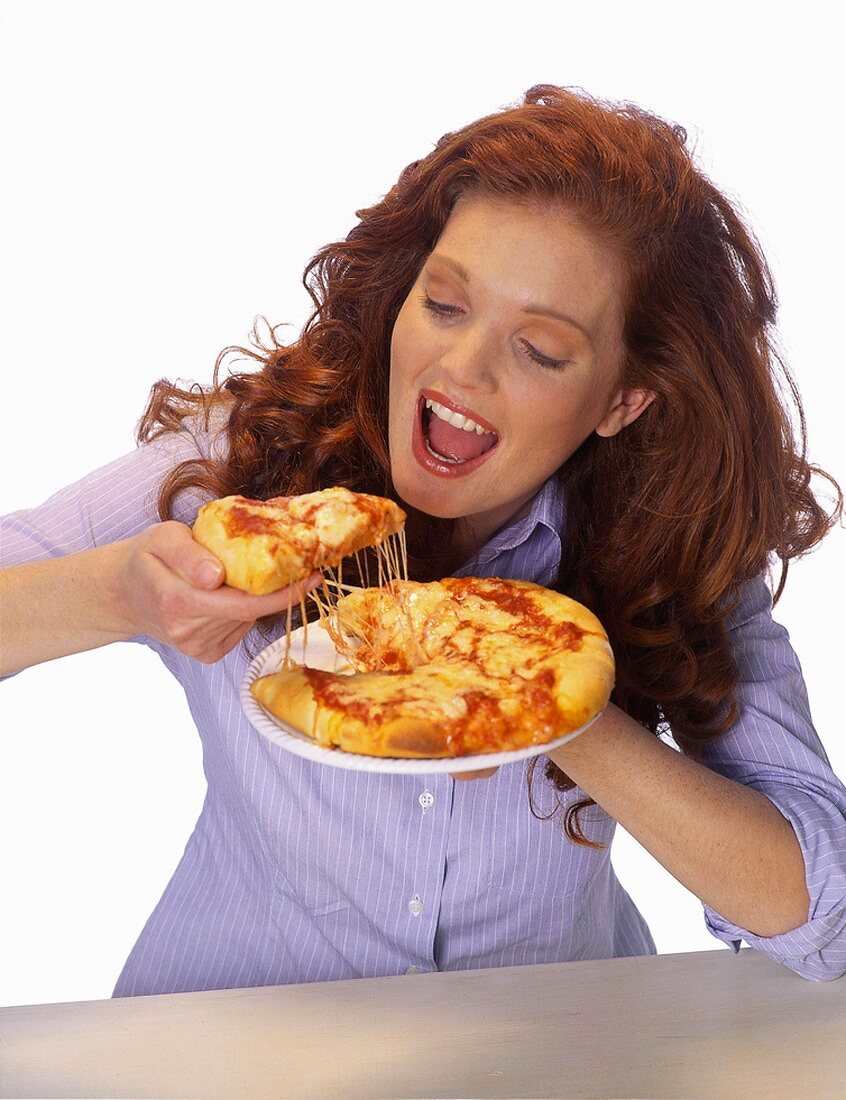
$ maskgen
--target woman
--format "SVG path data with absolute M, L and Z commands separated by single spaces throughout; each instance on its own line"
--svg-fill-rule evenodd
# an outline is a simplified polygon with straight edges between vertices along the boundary
M 810 979 L 846 973 L 846 798 L 811 725 L 802 677 L 763 578 L 771 553 L 786 563 L 818 542 L 832 523 L 808 489 L 811 472 L 778 399 L 769 333 L 776 307 L 764 260 L 728 202 L 691 164 L 683 132 L 633 107 L 617 108 L 546 85 L 528 91 L 524 104 L 445 136 L 341 242 L 322 249 L 305 272 L 316 310 L 295 345 L 256 344 L 257 373 L 240 373 L 204 393 L 159 383 L 140 425 L 139 450 L 11 521 L 3 597 L 9 638 L 3 671 L 129 637 L 153 647 L 184 686 L 202 738 L 208 795 L 186 853 L 117 981 L 122 995 L 641 954 L 655 951 L 647 927 L 612 873 L 608 848 L 618 820 L 703 901 L 710 930 L 736 947 L 743 939 Z M 249 635 L 257 620 L 280 615 L 298 591 L 253 598 L 222 586 L 221 566 L 187 530 L 202 500 L 235 492 L 259 498 L 332 485 L 395 496 L 407 508 L 411 575 L 421 580 L 456 573 L 521 577 L 564 590 L 593 608 L 609 631 L 619 670 L 611 706 L 587 733 L 550 755 L 534 778 L 512 764 L 477 782 L 353 773 L 311 764 L 270 746 L 242 717 L 236 695 L 248 658 L 275 628 Z M 670 730 L 685 752 L 678 753 L 654 735 Z

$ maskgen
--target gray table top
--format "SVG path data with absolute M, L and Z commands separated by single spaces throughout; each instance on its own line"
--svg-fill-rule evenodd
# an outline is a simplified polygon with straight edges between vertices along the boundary
M 846 981 L 809 983 L 749 949 L 736 956 L 722 949 L 709 952 L 171 995 L 0 1009 L 0 1094 L 4 1097 L 365 1097 L 792 1097 L 846 1096 Z

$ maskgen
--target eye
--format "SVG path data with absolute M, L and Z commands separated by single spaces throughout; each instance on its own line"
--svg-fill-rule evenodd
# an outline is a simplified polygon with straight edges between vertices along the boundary
M 421 295 L 421 301 L 425 309 L 439 317 L 453 316 L 463 312 L 459 307 L 443 303 L 436 302 L 425 293 Z
M 520 343 L 529 358 L 540 365 L 549 369 L 556 370 L 562 368 L 571 362 L 567 359 L 558 360 L 544 355 L 530 343 L 526 339 L 521 339 Z

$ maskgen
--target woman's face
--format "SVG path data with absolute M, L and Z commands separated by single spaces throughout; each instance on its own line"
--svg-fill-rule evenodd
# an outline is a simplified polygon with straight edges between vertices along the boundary
M 615 254 L 560 207 L 545 208 L 476 196 L 460 198 L 399 313 L 392 333 L 389 418 L 389 438 L 393 483 L 402 500 L 422 511 L 443 518 L 467 517 L 465 550 L 480 546 L 505 523 L 525 511 L 536 492 L 593 431 L 609 437 L 636 418 L 651 400 L 651 393 L 621 390 L 616 383 L 622 360 L 622 264 Z

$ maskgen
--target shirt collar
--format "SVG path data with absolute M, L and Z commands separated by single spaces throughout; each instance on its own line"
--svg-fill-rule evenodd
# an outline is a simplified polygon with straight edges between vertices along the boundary
M 514 550 L 533 536 L 537 532 L 540 536 L 550 531 L 556 540 L 557 553 L 560 558 L 561 542 L 566 522 L 566 500 L 564 491 L 556 475 L 552 475 L 543 485 L 536 495 L 527 515 L 497 532 L 460 570 L 461 575 L 478 565 L 487 565 L 506 551 Z

